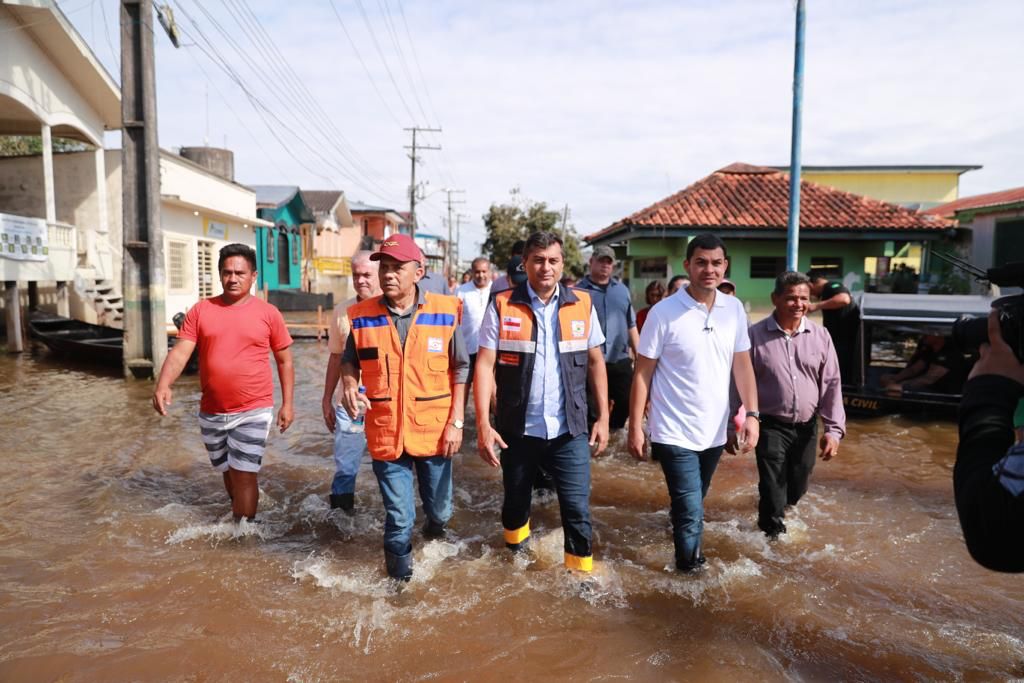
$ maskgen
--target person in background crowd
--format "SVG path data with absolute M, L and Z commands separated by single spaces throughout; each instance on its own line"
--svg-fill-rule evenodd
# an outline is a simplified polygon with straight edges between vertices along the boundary
M 389 577 L 409 581 L 413 572 L 412 535 L 416 517 L 413 488 L 414 472 L 427 521 L 422 534 L 429 539 L 445 538 L 452 511 L 452 458 L 461 448 L 464 413 L 464 392 L 469 363 L 459 325 L 461 304 L 456 298 L 422 291 L 417 284 L 424 275 L 422 251 L 406 234 L 388 236 L 371 259 L 379 261 L 379 277 L 382 294 L 355 304 L 348 309 L 352 329 L 342 356 L 343 406 L 355 418 L 360 408 L 360 375 L 370 407 L 365 419 L 365 433 L 386 514 L 384 529 L 385 564 Z
M 456 290 L 457 290 L 458 284 L 456 277 L 453 275 L 447 279 L 448 285 L 448 294 L 454 295 Z
M 460 326 L 470 360 L 467 387 L 471 384 L 477 356 L 479 331 L 492 289 L 491 270 L 491 263 L 484 257 L 477 257 L 471 264 L 471 281 L 460 286 L 456 292 L 456 296 L 462 303 L 462 321 Z
M 688 287 L 690 285 L 690 281 L 688 277 L 684 275 L 676 275 L 669 280 L 667 286 L 665 296 L 667 298 L 675 294 L 679 289 Z
M 545 463 L 555 482 L 564 534 L 564 561 L 567 568 L 588 573 L 592 568 L 592 530 L 590 516 L 590 447 L 597 456 L 608 444 L 608 419 L 604 361 L 600 346 L 605 341 L 587 291 L 566 289 L 559 284 L 564 261 L 561 238 L 549 231 L 531 234 L 525 248 L 527 282 L 495 294 L 486 312 L 480 333 L 475 392 L 479 455 L 488 465 L 502 467 L 504 494 L 502 517 L 505 544 L 515 552 L 523 549 L 529 538 L 532 488 L 539 464 Z M 588 439 L 586 406 L 582 399 L 588 379 L 598 400 L 599 414 Z M 492 428 L 488 407 L 496 382 L 499 410 Z M 494 445 L 502 447 L 499 458 Z
M 731 296 L 736 296 L 736 288 L 733 282 L 727 279 L 723 279 L 718 287 L 718 291 Z
M 354 495 L 358 470 L 366 445 L 366 437 L 363 429 L 354 429 L 351 418 L 340 402 L 335 403 L 335 395 L 342 375 L 342 356 L 351 328 L 347 309 L 355 303 L 380 295 L 377 261 L 371 261 L 371 251 L 360 251 L 352 257 L 351 266 L 355 296 L 337 305 L 332 312 L 328 329 L 328 346 L 329 354 L 322 400 L 322 413 L 326 426 L 333 435 L 333 456 L 336 470 L 331 483 L 330 508 L 351 512 L 354 508 Z M 364 413 L 368 401 L 364 403 Z
M 1024 572 L 1024 445 L 1014 443 L 1013 413 L 1024 397 L 1024 366 L 1003 338 L 998 312 L 992 311 L 988 321 L 988 344 L 981 344 L 980 358 L 974 366 L 964 389 L 959 418 L 959 442 L 953 476 L 956 507 L 968 550 L 975 561 L 988 569 L 1007 572 Z
M 160 372 L 152 399 L 153 408 L 164 417 L 172 400 L 172 386 L 183 370 L 195 348 L 199 348 L 201 397 L 198 419 L 203 441 L 212 465 L 223 477 L 235 521 L 255 520 L 259 496 L 258 477 L 267 438 L 273 421 L 274 391 L 268 355 L 273 354 L 281 387 L 282 404 L 277 417 L 277 427 L 283 434 L 293 422 L 294 369 L 291 348 L 292 341 L 279 309 L 250 294 L 257 277 L 255 250 L 245 244 L 230 244 L 220 249 L 218 267 L 223 291 L 221 295 L 202 300 L 188 311 L 176 343 L 168 354 Z
M 810 282 L 810 294 L 819 301 L 810 303 L 808 312 L 821 311 L 824 326 L 831 336 L 839 361 L 843 383 L 856 383 L 858 369 L 857 358 L 858 346 L 857 342 L 860 320 L 860 311 L 850 292 L 841 282 L 828 280 L 822 272 L 812 271 L 808 273 Z
M 472 270 L 463 272 L 461 279 L 461 284 L 469 283 L 472 279 Z
M 643 418 L 650 399 L 649 421 L 651 446 L 664 472 L 670 497 L 676 569 L 686 573 L 697 571 L 705 562 L 701 547 L 703 527 L 703 502 L 727 439 L 727 426 L 730 416 L 730 376 L 734 379 L 741 401 L 748 409 L 739 437 L 744 452 L 757 445 L 759 431 L 757 391 L 749 351 L 750 347 L 745 310 L 739 300 L 716 291 L 729 263 L 724 243 L 714 234 L 701 234 L 689 241 L 685 263 L 692 283 L 651 310 L 642 333 L 630 404 L 628 443 L 630 452 L 636 459 L 646 460 Z
M 577 279 L 570 275 L 564 275 L 560 281 L 560 284 L 565 287 L 570 288 L 577 286 Z
M 509 264 L 505 269 L 510 272 L 512 260 L 518 258 L 518 264 L 522 265 L 522 257 L 525 246 L 525 241 L 519 240 L 512 245 L 510 253 L 510 259 Z M 495 281 L 491 291 L 495 292 L 499 292 L 514 286 L 506 273 Z M 522 279 L 525 281 L 525 274 Z
M 777 276 L 771 298 L 774 308 L 772 314 L 750 327 L 751 358 L 756 382 L 756 392 L 761 414 L 760 434 L 755 450 L 759 476 L 759 503 L 758 526 L 771 540 L 786 532 L 784 518 L 786 506 L 795 506 L 806 492 L 818 449 L 822 460 L 829 460 L 838 453 L 840 441 L 845 434 L 845 411 L 843 406 L 838 362 L 829 333 L 806 318 L 810 295 L 808 278 L 800 272 L 787 272 Z M 728 442 L 727 451 L 736 452 L 737 442 L 734 432 Z M 817 421 L 820 414 L 824 425 L 824 434 L 817 440 Z
M 636 320 L 638 333 L 642 331 L 643 325 L 651 308 L 665 297 L 666 288 L 659 279 L 649 283 L 645 290 L 645 295 L 646 307 L 637 312 Z
M 938 393 L 961 393 L 970 369 L 969 362 L 954 344 L 951 338 L 935 334 L 927 334 L 922 336 L 914 353 L 904 368 L 898 372 L 882 375 L 879 382 L 886 392 L 897 396 L 906 391 L 912 391 Z
M 624 427 L 629 415 L 629 397 L 633 374 L 633 360 L 639 339 L 636 322 L 636 317 L 628 287 L 612 276 L 616 262 L 614 250 L 607 246 L 598 246 L 594 250 L 589 263 L 589 274 L 577 282 L 577 288 L 589 292 L 606 340 L 603 347 L 607 376 L 608 398 L 611 402 L 609 428 L 614 431 Z M 591 421 L 597 418 L 598 409 L 595 403 L 596 397 L 591 393 L 588 398 Z
M 423 276 L 419 281 L 417 285 L 419 290 L 444 295 L 450 295 L 447 282 L 443 275 L 430 271 L 425 270 Z

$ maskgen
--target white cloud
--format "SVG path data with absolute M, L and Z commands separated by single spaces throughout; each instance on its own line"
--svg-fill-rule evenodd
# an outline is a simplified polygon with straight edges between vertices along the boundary
M 382 186 L 383 199 L 342 179 L 306 148 L 294 147 L 301 164 L 283 152 L 240 92 L 194 47 L 176 51 L 159 35 L 157 58 L 161 141 L 166 147 L 201 143 L 205 127 L 205 89 L 210 89 L 210 143 L 235 149 L 237 174 L 242 182 L 292 183 L 311 188 L 325 187 L 324 174 L 355 199 L 404 207 L 409 170 L 403 126 L 441 123 L 445 133 L 424 138 L 445 147 L 443 153 L 425 151 L 418 175 L 432 190 L 454 184 L 468 191 L 459 209 L 474 227 L 463 237 L 463 256 L 482 235 L 479 218 L 491 202 L 505 201 L 512 186 L 557 208 L 568 202 L 580 232 L 594 231 L 734 161 L 786 164 L 789 157 L 794 17 L 792 0 L 724 0 L 717 2 L 518 2 L 410 1 L 403 6 L 425 80 L 418 105 L 380 9 L 390 7 L 398 38 L 406 38 L 397 0 L 361 1 L 412 115 L 406 112 L 385 70 L 356 3 L 334 0 L 385 102 L 378 96 L 326 0 L 250 1 L 256 14 L 331 120 L 358 151 L 363 185 Z M 912 2 L 812 0 L 808 3 L 803 158 L 806 164 L 907 163 L 976 163 L 986 168 L 962 177 L 963 194 L 1023 185 L 1024 96 L 1016 86 L 1024 49 L 1016 30 L 1024 21 L 1024 4 L 1013 0 Z M 292 125 L 309 128 L 304 104 L 264 77 L 245 73 L 261 100 Z M 116 75 L 97 6 L 70 17 Z M 242 44 L 242 30 L 229 11 L 239 0 L 203 5 Z M 430 230 L 442 233 L 443 194 L 433 195 L 420 215 Z M 180 2 L 212 39 L 218 33 L 192 0 Z M 317 137 L 309 142 L 332 162 L 338 157 L 332 143 Z M 241 70 L 245 63 L 221 37 L 217 46 Z M 99 0 L 111 22 L 118 16 L 116 0 Z M 412 79 L 420 75 L 411 50 L 402 44 Z M 263 64 L 262 56 L 250 48 L 246 56 Z M 190 32 L 192 24 L 179 12 L 178 21 Z M 209 87 L 195 60 L 211 75 Z

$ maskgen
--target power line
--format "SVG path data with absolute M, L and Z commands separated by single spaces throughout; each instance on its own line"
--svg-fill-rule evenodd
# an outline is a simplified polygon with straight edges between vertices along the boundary
M 386 59 L 364 6 L 361 0 L 355 0 L 376 50 L 385 68 L 385 70 L 398 96 L 410 119 L 414 120 L 416 118 L 397 83 Z
M 416 165 L 419 159 L 417 153 L 417 149 L 430 150 L 439 150 L 441 146 L 426 146 L 422 145 L 418 147 L 416 139 L 418 132 L 442 132 L 440 128 L 423 128 L 415 126 L 403 129 L 412 133 L 412 145 L 404 147 L 411 150 L 409 157 L 411 161 L 411 180 L 409 189 L 410 207 L 410 228 L 411 236 L 415 238 L 416 224 L 416 215 L 415 211 L 416 201 L 416 190 L 417 190 L 415 178 Z

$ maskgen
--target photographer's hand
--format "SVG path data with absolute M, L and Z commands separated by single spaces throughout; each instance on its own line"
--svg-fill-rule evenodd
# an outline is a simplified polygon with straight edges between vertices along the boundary
M 994 374 L 1007 377 L 1019 383 L 1024 384 L 1024 365 L 1016 357 L 1013 351 L 1005 341 L 1002 336 L 998 311 L 993 310 L 990 314 L 988 320 L 988 331 L 989 343 L 980 345 L 980 358 L 971 371 L 969 377 L 973 378 L 977 376 Z

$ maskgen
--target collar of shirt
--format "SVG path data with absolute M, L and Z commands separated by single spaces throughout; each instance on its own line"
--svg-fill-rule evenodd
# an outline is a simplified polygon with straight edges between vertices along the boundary
M 546 303 L 542 301 L 537 293 L 533 290 L 531 285 L 527 281 L 526 287 L 531 301 L 535 304 L 539 303 L 542 307 L 553 303 L 557 303 L 559 294 L 559 289 L 557 285 L 551 297 Z
M 382 301 L 389 312 L 402 317 L 409 315 L 419 306 L 425 304 L 425 292 L 417 286 L 417 297 L 415 303 L 408 309 L 404 311 L 400 311 L 396 309 L 386 295 L 382 295 Z
M 778 331 L 789 336 L 787 332 L 779 325 L 773 312 L 770 316 L 771 321 L 770 328 Z M 802 317 L 795 334 L 793 335 L 807 332 L 806 317 Z
M 686 287 L 681 287 L 676 294 L 684 306 L 688 309 L 698 307 L 703 307 L 707 310 L 706 306 L 701 302 L 696 301 L 688 292 Z M 729 296 L 717 291 L 711 308 L 721 308 L 725 306 L 724 301 L 720 299 L 719 295 L 724 296 Z

